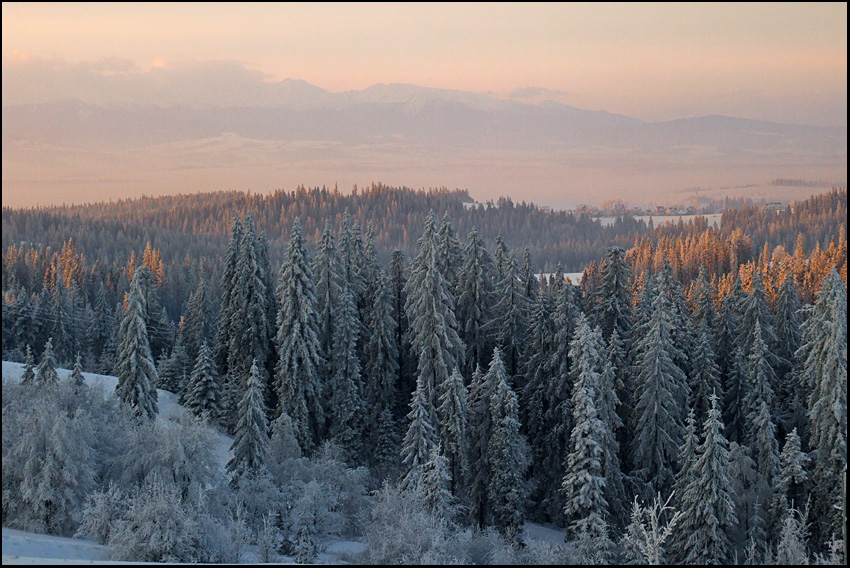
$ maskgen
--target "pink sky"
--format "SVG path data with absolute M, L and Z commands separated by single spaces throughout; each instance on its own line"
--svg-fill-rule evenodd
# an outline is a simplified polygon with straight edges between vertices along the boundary
M 806 98 L 847 95 L 847 3 L 795 3 L 671 4 L 635 3 L 356 4 L 78 3 L 2 3 L 2 52 L 4 68 L 42 59 L 76 62 L 127 61 L 138 70 L 212 60 L 234 60 L 267 74 L 269 81 L 295 77 L 334 92 L 393 82 L 505 95 L 515 89 L 536 86 L 550 91 L 549 97 L 581 108 L 602 109 L 652 121 L 706 114 L 756 115 L 764 104 L 793 107 Z

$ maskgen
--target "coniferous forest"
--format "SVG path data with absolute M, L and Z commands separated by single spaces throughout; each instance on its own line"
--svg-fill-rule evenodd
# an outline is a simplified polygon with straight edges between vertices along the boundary
M 847 194 L 839 189 L 779 209 L 745 204 L 724 210 L 719 228 L 702 218 L 656 227 L 625 215 L 606 228 L 583 213 L 555 212 L 505 198 L 473 206 L 466 191 L 416 190 L 375 185 L 347 194 L 320 188 L 270 194 L 210 193 L 2 212 L 2 359 L 24 364 L 20 380 L 3 379 L 3 526 L 95 540 L 112 548 L 116 560 L 238 563 L 246 546 L 256 547 L 261 562 L 285 556 L 312 563 L 331 539 L 356 539 L 366 546 L 349 560 L 362 563 L 804 564 L 843 563 L 846 534 L 847 394 Z M 565 544 L 528 543 L 523 535 L 526 522 L 563 530 Z M 157 389 L 174 394 L 189 416 L 162 420 Z M 114 393 L 85 384 L 83 372 L 117 377 Z M 232 440 L 223 468 L 216 460 L 215 435 Z M 56 369 L 74 369 L 62 380 Z

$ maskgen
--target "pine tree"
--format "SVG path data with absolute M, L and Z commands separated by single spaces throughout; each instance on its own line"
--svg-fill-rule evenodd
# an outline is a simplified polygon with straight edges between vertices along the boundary
M 571 531 L 576 539 L 581 530 L 591 533 L 599 533 L 602 524 L 608 517 L 608 503 L 605 497 L 605 479 L 603 447 L 611 434 L 609 425 L 604 424 L 598 413 L 600 378 L 605 362 L 604 353 L 599 351 L 600 339 L 592 329 L 583 313 L 578 319 L 575 336 L 570 345 L 570 355 L 572 363 L 572 374 L 575 380 L 572 396 L 573 429 L 570 438 L 570 451 L 566 458 L 562 489 L 565 496 L 565 512 L 571 523 Z
M 801 328 L 802 322 L 800 297 L 794 282 L 793 274 L 789 272 L 781 288 L 777 299 L 774 317 L 777 340 L 777 354 L 783 362 L 777 369 L 778 387 L 776 392 L 779 412 L 778 418 L 787 433 L 796 428 L 801 432 L 808 431 L 807 401 L 808 387 L 801 382 L 797 371 L 795 354 L 801 344 Z
M 788 510 L 805 502 L 806 492 L 809 479 L 807 471 L 808 456 L 801 449 L 801 441 L 795 428 L 788 434 L 780 457 L 781 469 L 775 483 L 775 488 L 771 511 L 771 515 L 776 532 L 780 532 L 782 522 Z
M 329 222 L 326 222 L 321 239 L 318 244 L 316 257 L 312 266 L 312 271 L 315 276 L 316 302 L 316 309 L 318 316 L 318 337 L 322 352 L 328 356 L 333 350 L 333 328 L 340 291 L 340 280 L 337 254 L 334 242 L 334 236 Z M 325 383 L 329 378 L 329 369 L 322 368 L 323 379 Z
M 21 385 L 34 384 L 35 380 L 35 374 L 33 370 L 33 365 L 34 361 L 31 349 L 29 344 L 26 345 L 26 355 L 24 369 L 21 378 Z
M 75 359 L 75 364 L 71 374 L 69 377 L 69 380 L 76 390 L 81 387 L 85 384 L 85 380 L 83 376 L 82 371 L 81 356 L 78 354 Z
M 602 267 L 603 279 L 598 300 L 595 305 L 596 315 L 596 320 L 602 328 L 604 338 L 609 338 L 615 329 L 621 337 L 626 337 L 631 328 L 632 322 L 631 317 L 632 309 L 630 289 L 631 272 L 628 264 L 625 260 L 625 252 L 622 248 L 614 246 L 608 248 L 606 259 Z
M 548 425 L 546 421 L 549 399 L 547 393 L 551 379 L 551 361 L 555 348 L 554 342 L 555 329 L 552 317 L 554 305 L 547 292 L 541 291 L 536 297 L 529 327 L 529 336 L 526 341 L 525 374 L 526 382 L 521 399 L 521 411 L 523 431 L 530 443 L 532 462 L 530 468 L 531 479 L 538 480 L 535 500 L 539 501 L 544 487 L 541 476 L 544 456 L 550 451 L 546 444 Z
M 546 391 L 545 444 L 546 452 L 543 457 L 539 484 L 543 489 L 541 500 L 541 508 L 552 521 L 563 522 L 563 497 L 559 490 L 564 472 L 564 461 L 570 449 L 570 435 L 573 426 L 572 407 L 572 387 L 570 345 L 573 338 L 577 319 L 581 313 L 577 303 L 577 288 L 570 284 L 565 283 L 558 298 L 554 319 L 556 333 L 554 339 L 555 348 L 550 364 L 551 372 L 549 385 Z
M 643 331 L 644 335 L 637 343 L 636 369 L 637 373 L 635 384 L 638 395 L 634 411 L 634 442 L 632 448 L 632 462 L 635 468 L 634 472 L 647 486 L 647 496 L 667 490 L 672 484 L 674 467 L 683 432 L 682 410 L 677 394 L 687 388 L 685 373 L 674 362 L 676 350 L 673 333 L 674 317 L 672 302 L 664 291 L 660 291 L 653 302 L 652 314 Z
M 712 345 L 712 340 L 706 318 L 695 324 L 698 328 L 696 349 L 694 353 L 692 370 L 690 380 L 690 386 L 692 405 L 700 422 L 707 416 L 710 396 L 715 393 L 722 400 L 722 391 L 720 383 L 720 370 L 715 361 L 715 355 Z
M 114 371 L 118 379 L 116 394 L 120 400 L 134 408 L 137 413 L 152 419 L 158 412 L 156 385 L 158 381 L 158 377 L 148 340 L 148 330 L 145 324 L 146 302 L 141 282 L 150 271 L 143 265 L 136 269 L 127 298 L 127 306 L 119 331 L 118 360 Z
M 366 365 L 364 371 L 366 387 L 365 398 L 369 415 L 369 425 L 367 432 L 376 433 L 380 415 L 386 410 L 393 411 L 398 397 L 399 371 L 399 356 L 396 335 L 397 320 L 393 312 L 394 307 L 389 294 L 388 284 L 382 270 L 379 269 L 370 297 L 371 302 L 369 336 L 366 348 Z
M 450 478 L 450 494 L 457 498 L 464 496 L 464 482 L 468 477 L 468 423 L 467 390 L 459 371 L 455 370 L 441 387 L 440 404 L 437 414 L 441 417 L 440 436 L 442 452 L 445 457 Z
M 522 287 L 522 294 L 532 305 L 536 300 L 538 293 L 541 288 L 540 283 L 535 274 L 535 270 L 532 264 L 530 247 L 526 245 L 523 252 L 523 257 L 522 264 L 520 268 L 519 276 Z
M 801 378 L 810 389 L 808 405 L 811 424 L 811 435 L 809 447 L 813 448 L 812 480 L 813 484 L 813 515 L 819 521 L 815 535 L 820 538 L 815 542 L 827 540 L 832 534 L 841 534 L 843 521 L 839 507 L 843 493 L 842 485 L 847 461 L 847 298 L 845 286 L 833 267 L 825 279 L 814 304 L 806 307 L 804 311 L 808 317 L 802 327 L 802 344 L 796 355 L 800 365 Z
M 438 268 L 449 284 L 454 297 L 458 298 L 460 294 L 459 284 L 461 267 L 464 259 L 461 250 L 460 244 L 456 236 L 447 211 L 443 215 L 437 238 L 438 256 Z
M 502 260 L 503 277 L 496 282 L 496 292 L 497 302 L 493 310 L 494 318 L 488 325 L 494 331 L 496 343 L 500 346 L 505 358 L 506 369 L 512 382 L 520 372 L 520 361 L 524 348 L 524 341 L 527 331 L 527 322 L 530 309 L 528 299 L 522 294 L 522 286 L 517 273 L 516 262 L 512 254 L 505 248 L 505 256 Z
M 452 369 L 462 364 L 464 346 L 457 333 L 457 324 L 453 308 L 455 301 L 448 282 L 439 271 L 437 263 L 437 250 L 435 236 L 434 215 L 432 210 L 425 224 L 423 235 L 419 240 L 419 252 L 414 260 L 411 275 L 406 287 L 407 297 L 406 309 L 411 331 L 411 345 L 418 358 L 417 375 L 417 390 L 421 379 L 427 408 L 431 416 L 431 424 L 439 428 L 439 420 L 436 414 L 440 386 L 446 381 Z
M 474 370 L 471 382 L 468 401 L 469 423 L 469 461 L 470 519 L 479 527 L 485 527 L 490 516 L 487 489 L 491 473 L 487 458 L 487 451 L 492 430 L 492 418 L 490 410 L 491 401 L 494 394 L 497 377 L 505 371 L 498 348 L 495 349 L 499 356 L 491 359 L 490 368 L 486 374 L 481 374 L 479 366 Z
M 687 564 L 726 564 L 731 556 L 730 535 L 735 523 L 735 507 L 731 496 L 732 488 L 729 472 L 729 456 L 728 443 L 722 433 L 723 425 L 716 395 L 712 395 L 710 408 L 703 429 L 703 442 L 697 449 L 697 458 L 689 475 L 691 479 L 680 499 L 682 516 L 680 530 L 686 537 L 683 549 L 685 553 L 683 561 Z
M 425 505 L 431 514 L 448 522 L 452 522 L 455 508 L 455 499 L 449 489 L 452 482 L 452 478 L 447 458 L 442 455 L 438 446 L 434 446 L 431 450 L 428 461 L 422 467 L 420 485 Z
M 221 396 L 221 390 L 217 373 L 212 357 L 212 353 L 205 340 L 203 341 L 188 383 L 184 406 L 196 416 L 212 421 L 217 420 L 220 414 Z
M 196 290 L 191 294 L 187 303 L 183 324 L 180 330 L 180 343 L 184 345 L 189 361 L 197 361 L 198 356 L 202 343 L 207 342 L 208 344 L 213 340 L 212 331 L 212 318 L 204 280 L 200 279 Z
M 528 466 L 527 443 L 520 431 L 518 402 L 517 397 L 508 383 L 506 374 L 502 365 L 497 364 L 493 369 L 495 386 L 490 405 L 492 431 L 488 441 L 486 457 L 490 471 L 487 489 L 488 496 L 487 500 L 492 510 L 494 524 L 501 535 L 511 542 L 521 542 L 521 532 L 524 521 L 524 505 L 527 492 L 524 480 L 525 472 Z M 494 360 L 502 360 L 497 347 L 493 356 Z
M 362 380 L 357 352 L 357 343 L 359 336 L 359 321 L 353 291 L 345 283 L 342 288 L 334 330 L 334 350 L 331 358 L 334 373 L 329 384 L 330 395 L 327 410 L 329 435 L 344 451 L 347 464 L 359 455 L 362 445 L 362 431 L 361 414 L 363 410 Z
M 430 458 L 432 452 L 438 445 L 438 437 L 432 421 L 432 414 L 428 408 L 426 389 L 421 374 L 410 406 L 412 411 L 408 414 L 409 424 L 408 429 L 402 444 L 402 459 L 405 469 L 401 483 L 402 489 L 413 487 L 421 487 L 421 479 L 423 472 L 423 468 Z
M 493 344 L 492 334 L 487 325 L 493 316 L 493 311 L 496 301 L 492 280 L 493 262 L 487 249 L 476 228 L 472 228 L 467 238 L 467 244 L 464 250 L 464 263 L 461 271 L 457 309 L 458 318 L 461 328 L 461 336 L 466 346 L 466 367 L 464 371 L 465 376 L 469 377 L 476 366 L 486 366 L 489 362 Z
M 406 285 L 405 262 L 403 253 L 395 249 L 392 254 L 389 269 L 388 295 L 393 308 L 392 313 L 395 318 L 395 343 L 398 356 L 399 369 L 398 374 L 398 393 L 394 415 L 400 421 L 406 414 L 410 399 L 415 389 L 415 359 L 412 355 L 409 337 L 409 327 L 405 307 L 407 299 L 405 289 Z
M 311 272 L 303 237 L 300 228 L 300 221 L 297 217 L 291 232 L 286 259 L 280 273 L 277 288 L 280 306 L 277 318 L 277 333 L 275 337 L 278 363 L 275 375 L 279 409 L 276 414 L 286 413 L 291 419 L 302 452 L 309 453 L 318 445 L 324 424 L 324 411 L 322 401 L 322 384 L 321 373 L 325 363 L 319 336 L 320 328 L 316 311 L 316 299 Z
M 265 468 L 269 445 L 268 428 L 264 398 L 264 381 L 256 360 L 252 364 L 248 378 L 245 393 L 239 405 L 239 420 L 230 449 L 233 456 L 227 464 L 227 471 L 233 474 L 233 481 L 246 474 L 254 474 Z
M 265 273 L 261 263 L 261 254 L 259 242 L 255 233 L 252 216 L 248 214 L 245 219 L 240 251 L 236 267 L 235 282 L 232 298 L 234 308 L 229 324 L 230 330 L 229 341 L 228 368 L 232 377 L 247 377 L 252 361 L 256 358 L 259 371 L 265 376 L 267 362 L 271 345 L 271 323 L 267 320 L 268 308 L 268 294 L 266 288 Z M 244 389 L 244 383 L 237 383 L 239 389 Z
M 221 283 L 221 302 L 218 317 L 218 327 L 216 359 L 220 373 L 225 376 L 228 371 L 229 336 L 231 331 L 229 326 L 235 307 L 232 297 L 234 293 L 237 278 L 236 267 L 239 260 L 239 256 L 243 231 L 240 219 L 237 214 L 234 218 L 224 260 Z

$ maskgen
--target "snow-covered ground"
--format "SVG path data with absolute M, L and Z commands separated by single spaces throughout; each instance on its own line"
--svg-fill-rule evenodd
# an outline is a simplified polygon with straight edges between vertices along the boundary
M 2 564 L 29 564 L 33 565 L 50 564 L 145 564 L 149 563 L 117 562 L 110 560 L 110 548 L 88 540 L 33 533 L 2 527 Z M 354 541 L 334 541 L 326 545 L 316 559 L 316 564 L 334 564 L 345 563 L 347 557 L 363 550 L 366 544 Z M 177 395 L 168 391 L 158 390 L 159 420 L 167 420 L 169 416 L 180 416 L 187 411 L 177 402 Z M 528 523 L 525 528 L 527 541 L 534 540 L 563 543 L 564 530 Z M 232 438 L 214 430 L 216 456 L 223 468 L 230 458 L 230 449 Z M 117 377 L 84 372 L 83 376 L 89 385 L 101 385 L 106 395 L 113 392 L 117 384 Z M 2 361 L 2 375 L 3 379 L 19 380 L 23 372 L 24 364 Z M 244 560 L 249 563 L 257 558 L 256 547 L 248 546 Z M 72 371 L 65 369 L 56 369 L 60 379 L 65 380 Z M 284 562 L 289 557 L 280 557 Z

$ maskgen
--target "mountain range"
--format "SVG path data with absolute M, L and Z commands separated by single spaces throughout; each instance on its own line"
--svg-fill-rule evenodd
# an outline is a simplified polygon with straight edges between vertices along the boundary
M 137 171 L 141 160 L 163 170 L 226 168 L 247 173 L 245 179 L 270 189 L 293 182 L 293 178 L 279 179 L 258 173 L 257 165 L 277 164 L 291 172 L 304 172 L 296 183 L 319 185 L 337 180 L 342 173 L 363 172 L 376 177 L 359 182 L 382 181 L 406 185 L 443 185 L 476 189 L 474 172 L 483 169 L 527 170 L 529 180 L 552 185 L 570 176 L 582 187 L 560 187 L 560 191 L 587 190 L 595 178 L 587 170 L 571 176 L 563 168 L 608 170 L 598 178 L 598 189 L 610 192 L 634 178 L 637 190 L 650 169 L 652 184 L 671 191 L 690 186 L 735 185 L 778 177 L 846 180 L 847 128 L 785 124 L 714 115 L 652 123 L 599 110 L 585 110 L 551 101 L 531 105 L 481 94 L 397 84 L 378 84 L 363 90 L 332 93 L 302 81 L 289 79 L 257 89 L 252 97 L 242 96 L 242 106 L 226 106 L 227 98 L 213 97 L 217 104 L 165 105 L 60 99 L 36 104 L 3 106 L 2 128 L 4 193 L 8 183 L 36 184 L 39 171 L 46 172 L 46 183 L 84 183 L 88 179 L 121 179 L 133 170 L 138 173 L 122 188 L 132 192 L 132 179 L 154 180 L 149 171 Z M 668 180 L 668 174 L 687 169 L 721 168 L 748 175 L 709 177 L 704 184 L 696 176 Z M 425 182 L 420 174 L 408 179 L 392 179 L 393 172 L 437 173 Z M 498 183 L 500 176 L 492 173 L 480 178 L 486 189 Z M 56 159 L 68 161 L 67 172 L 55 171 Z M 116 169 L 123 159 L 129 161 L 125 169 Z M 186 191 L 189 178 L 176 189 Z M 166 180 L 164 190 L 174 191 Z M 537 201 L 557 201 L 536 196 Z M 316 174 L 323 179 L 304 179 Z

